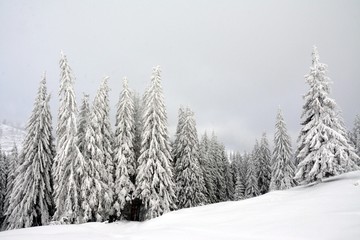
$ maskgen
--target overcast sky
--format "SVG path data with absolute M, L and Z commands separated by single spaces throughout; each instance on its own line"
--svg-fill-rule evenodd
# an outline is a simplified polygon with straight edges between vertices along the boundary
M 360 1 L 341 0 L 337 1 L 324 0 L 280 1 L 192 0 L 184 1 L 154 0 L 132 1 L 48 0 L 39 1 L 31 0 L 0 0 L 0 118 L 22 123 L 26 122 L 31 112 L 38 85 L 43 71 L 47 72 L 48 89 L 52 93 L 51 106 L 53 118 L 57 118 L 60 50 L 64 50 L 76 78 L 75 86 L 78 101 L 84 92 L 94 96 L 102 77 L 110 75 L 111 105 L 114 114 L 124 75 L 128 77 L 130 87 L 141 93 L 149 83 L 153 65 L 161 65 L 163 73 L 162 77 L 170 131 L 173 136 L 179 105 L 190 106 L 195 112 L 199 132 L 214 130 L 222 142 L 231 150 L 249 151 L 264 130 L 268 133 L 269 141 L 273 139 L 274 125 L 277 108 L 280 104 L 291 135 L 294 141 L 300 129 L 300 118 L 303 102 L 302 96 L 308 89 L 303 76 L 310 71 L 312 45 L 317 45 L 320 53 L 320 60 L 329 66 L 328 74 L 333 82 L 331 95 L 337 102 L 342 111 L 347 127 L 352 128 L 354 118 L 360 111 Z

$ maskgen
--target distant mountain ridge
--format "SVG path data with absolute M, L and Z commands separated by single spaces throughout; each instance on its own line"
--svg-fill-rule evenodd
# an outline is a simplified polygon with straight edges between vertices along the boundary
M 12 149 L 15 143 L 19 151 L 20 150 L 21 150 L 24 138 L 25 138 L 26 131 L 22 129 L 11 126 L 6 124 L 0 123 L 0 143 L 2 151 L 3 151 L 8 154 Z

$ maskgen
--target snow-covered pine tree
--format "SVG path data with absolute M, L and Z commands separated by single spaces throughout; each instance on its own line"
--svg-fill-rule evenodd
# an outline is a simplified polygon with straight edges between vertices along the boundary
M 78 223 L 83 222 L 80 198 L 80 185 L 83 183 L 79 180 L 82 173 L 84 164 L 84 159 L 77 145 L 77 125 L 76 118 L 77 112 L 74 89 L 73 90 L 74 79 L 72 72 L 65 55 L 61 52 L 60 67 L 60 89 L 59 93 L 60 97 L 60 105 L 58 115 L 57 138 L 56 156 L 53 167 L 54 185 L 54 197 L 56 209 L 53 219 L 62 223 Z
M 136 189 L 134 193 L 134 197 L 142 200 L 142 220 L 154 218 L 176 208 L 175 201 L 175 186 L 172 177 L 172 162 L 170 145 L 167 127 L 167 119 L 161 84 L 160 67 L 158 66 L 153 69 L 151 80 L 151 85 L 145 93 L 142 142 L 141 154 L 138 161 L 139 165 L 137 169 L 136 184 Z
M 91 129 L 88 128 L 86 136 L 89 140 L 89 144 L 87 147 L 87 152 L 85 158 L 89 161 L 93 161 L 94 163 L 95 172 L 92 178 L 95 178 L 99 185 L 96 190 L 94 188 L 94 197 L 98 196 L 96 200 L 97 202 L 92 209 L 94 218 L 91 221 L 103 221 L 108 219 L 113 213 L 113 178 L 114 174 L 113 153 L 113 146 L 114 140 L 111 128 L 109 116 L 110 109 L 109 106 L 109 96 L 108 77 L 104 77 L 102 81 L 95 97 L 91 114 Z
M 220 202 L 228 200 L 226 191 L 225 172 L 225 162 L 224 158 L 226 158 L 224 147 L 223 145 L 219 143 L 215 134 L 216 133 L 213 133 L 209 143 L 209 158 L 213 165 L 212 169 L 213 179 L 213 186 L 215 186 L 215 192 L 214 190 L 215 196 L 214 202 Z
M 132 96 L 134 105 L 134 140 L 133 147 L 134 145 L 135 158 L 137 164 L 137 162 L 138 157 L 139 159 L 141 148 L 141 143 L 142 123 L 143 107 L 142 103 L 141 98 L 138 93 L 132 92 Z M 137 165 L 136 164 L 136 169 L 137 167 Z
M 247 174 L 249 166 L 249 164 L 251 161 L 251 154 L 248 154 L 246 151 L 241 157 L 239 163 L 238 173 L 246 190 L 247 186 Z M 245 196 L 245 191 L 244 193 L 244 198 Z M 239 153 L 238 153 L 239 155 L 241 154 Z
M 202 169 L 205 185 L 204 194 L 206 199 L 206 203 L 211 203 L 215 202 L 215 192 L 213 168 L 213 164 L 209 156 L 209 140 L 206 132 L 205 132 L 202 137 L 200 143 L 199 154 L 199 158 L 200 168 Z
M 241 158 L 238 158 L 238 153 L 232 152 L 231 152 L 229 157 L 231 162 L 230 161 L 230 166 L 231 182 L 234 187 L 234 192 L 232 198 L 234 201 L 235 199 L 236 189 L 236 185 L 239 173 L 239 170 Z
M 245 176 L 246 181 L 245 186 L 245 198 L 249 198 L 254 197 L 260 195 L 260 192 L 258 188 L 258 182 L 256 170 L 256 161 L 255 156 L 259 146 L 258 147 L 257 144 L 254 147 L 252 154 L 247 157 L 248 158 L 247 161 L 246 178 Z
M 175 169 L 177 159 L 180 157 L 182 149 L 182 147 L 180 143 L 182 140 L 181 138 L 185 137 L 181 135 L 181 131 L 184 125 L 186 117 L 185 109 L 182 107 L 180 107 L 178 113 L 178 120 L 177 127 L 175 135 L 175 139 L 172 145 L 172 156 L 174 168 L 174 175 L 176 175 L 176 167 Z
M 225 201 L 228 200 L 234 200 L 235 186 L 235 185 L 232 180 L 232 176 L 230 163 L 227 155 L 225 149 L 225 148 L 222 144 L 222 148 L 221 152 L 224 169 L 224 177 L 226 188 L 226 197 Z
M 258 139 L 255 140 L 255 144 L 253 148 L 252 153 L 247 156 L 248 157 L 247 161 L 248 159 L 247 163 L 250 163 L 252 161 L 254 165 L 254 173 L 255 173 L 257 177 L 258 175 L 259 170 L 260 166 L 261 150 L 260 144 L 258 140 Z
M 329 97 L 330 92 L 329 79 L 326 75 L 327 67 L 325 64 L 319 62 L 319 55 L 316 47 L 314 47 L 312 55 L 312 64 L 309 74 L 305 76 L 307 82 L 310 86 L 309 92 L 304 97 L 305 103 L 303 107 L 303 112 L 302 116 L 303 120 L 298 142 L 297 158 L 299 163 L 295 177 L 297 181 L 304 184 L 321 180 L 325 178 L 353 170 L 358 169 L 355 163 L 359 158 L 355 152 L 354 148 L 350 145 L 347 133 L 344 127 L 335 101 Z
M 270 183 L 271 179 L 271 168 L 270 164 L 271 160 L 271 153 L 269 148 L 269 144 L 266 135 L 266 133 L 263 133 L 260 144 L 260 156 L 258 160 L 258 169 L 257 173 L 258 179 L 258 187 L 260 194 L 264 194 L 268 192 L 269 190 Z
M 89 100 L 89 96 L 88 94 L 84 94 L 78 117 L 77 134 L 77 139 L 78 143 L 77 144 L 80 151 L 84 156 L 85 146 L 86 146 L 85 135 L 87 130 L 86 129 L 90 121 L 90 111 Z
M 277 115 L 275 127 L 274 146 L 272 157 L 272 171 L 271 177 L 270 190 L 282 190 L 290 188 L 296 185 L 294 178 L 293 180 L 295 167 L 292 158 L 291 139 L 287 132 L 286 124 L 283 118 L 281 110 L 279 109 Z
M 44 75 L 39 88 L 38 94 L 35 101 L 34 108 L 27 126 L 27 133 L 20 156 L 22 164 L 19 167 L 13 185 L 13 189 L 10 195 L 9 206 L 6 213 L 7 217 L 6 219 L 7 229 L 21 228 L 26 227 L 47 225 L 53 212 L 53 202 L 52 193 L 53 193 L 51 169 L 55 153 L 52 142 L 53 141 L 52 132 L 52 119 L 48 103 L 50 97 L 47 93 L 46 84 L 46 79 Z
M 236 180 L 235 189 L 234 197 L 233 197 L 235 201 L 241 200 L 245 198 L 245 192 L 246 188 L 245 187 L 244 182 L 239 172 L 238 172 Z
M 199 143 L 194 115 L 194 113 L 188 108 L 180 110 L 179 118 L 184 118 L 179 121 L 175 143 L 178 143 L 175 145 L 176 149 L 175 177 L 176 188 L 177 204 L 178 208 L 185 208 L 199 206 L 205 204 L 205 185 L 203 177 L 203 173 L 200 167 L 199 158 Z
M 4 205 L 5 213 L 7 208 L 9 208 L 10 200 L 10 196 L 12 192 L 13 187 L 16 174 L 17 167 L 19 166 L 18 162 L 19 162 L 18 150 L 16 145 L 14 142 L 14 145 L 8 157 L 8 168 L 7 183 L 5 199 Z M 1 225 L 1 220 L 0 222 L 0 227 Z M 5 228 L 7 227 L 5 226 L 4 226 Z
M 7 190 L 7 165 L 5 156 L 2 151 L 1 144 L 0 147 L 0 224 L 1 224 L 6 211 L 4 208 L 5 198 Z
M 132 195 L 135 189 L 136 163 L 134 145 L 135 132 L 134 105 L 132 96 L 128 86 L 127 78 L 123 78 L 123 89 L 119 100 L 116 117 L 115 136 L 114 153 L 115 173 L 114 188 L 115 198 L 114 207 L 118 220 L 122 215 L 122 218 L 131 219 L 131 205 Z
M 85 222 L 96 221 L 102 221 L 105 217 L 103 212 L 101 202 L 103 198 L 110 198 L 113 196 L 104 195 L 103 189 L 107 189 L 110 187 L 103 180 L 102 176 L 106 174 L 106 170 L 103 163 L 103 152 L 98 143 L 102 138 L 95 132 L 98 120 L 97 116 L 94 111 L 90 111 L 89 116 L 90 121 L 85 121 L 83 131 L 85 132 L 83 142 L 84 142 L 83 149 L 83 155 L 84 163 L 79 174 L 79 178 L 81 183 L 79 192 L 81 201 L 80 200 L 82 216 L 81 221 Z M 108 192 L 104 193 L 108 195 Z
M 352 135 L 352 139 L 356 153 L 359 157 L 360 155 L 360 115 L 357 115 L 354 122 L 354 126 L 353 131 L 351 135 Z M 359 158 L 357 162 L 356 162 L 358 166 L 360 166 L 360 162 Z

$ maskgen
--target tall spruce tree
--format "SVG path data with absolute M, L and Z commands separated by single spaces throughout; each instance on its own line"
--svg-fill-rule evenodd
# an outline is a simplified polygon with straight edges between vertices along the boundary
M 128 86 L 127 78 L 123 78 L 123 88 L 119 102 L 116 116 L 115 139 L 114 157 L 115 169 L 115 179 L 114 184 L 115 200 L 114 207 L 118 218 L 122 216 L 127 219 L 131 219 L 131 205 L 132 195 L 135 189 L 136 166 L 135 151 L 134 146 L 135 132 L 134 105 L 132 96 Z
M 271 177 L 270 190 L 282 190 L 290 188 L 296 185 L 296 183 L 293 179 L 295 166 L 292 160 L 292 155 L 291 142 L 290 137 L 287 132 L 286 124 L 283 118 L 281 110 L 279 108 L 277 115 L 275 127 L 274 148 L 272 156 L 272 168 Z
M 256 169 L 256 157 L 259 146 L 258 145 L 256 141 L 252 154 L 247 157 L 247 166 L 246 173 L 245 194 L 245 198 L 249 198 L 254 197 L 260 195 L 260 191 L 258 187 L 258 181 Z
M 226 191 L 225 173 L 226 169 L 225 168 L 225 164 L 224 164 L 226 160 L 223 160 L 226 158 L 225 153 L 224 146 L 218 142 L 216 135 L 213 132 L 211 139 L 210 138 L 209 151 L 209 155 L 210 161 L 213 165 L 212 166 L 212 172 L 213 186 L 215 186 L 214 191 L 215 197 L 213 202 L 220 202 L 228 200 L 228 197 Z
M 105 77 L 102 81 L 95 97 L 91 113 L 91 120 L 87 128 L 85 139 L 87 144 L 84 157 L 88 163 L 92 163 L 93 170 L 89 173 L 90 181 L 95 181 L 96 185 L 96 188 L 91 189 L 91 185 L 83 192 L 85 196 L 87 191 L 91 193 L 92 197 L 87 199 L 91 210 L 91 216 L 90 221 L 103 221 L 108 219 L 113 213 L 113 177 L 114 173 L 113 154 L 113 141 L 114 141 L 109 118 L 109 98 L 108 94 L 109 90 L 108 83 L 108 77 Z
M 6 189 L 6 193 L 4 201 L 4 216 L 6 211 L 9 207 L 10 201 L 10 196 L 12 192 L 16 174 L 17 169 L 19 165 L 19 161 L 18 150 L 16 145 L 14 142 L 14 145 L 8 157 L 8 169 L 7 180 L 6 185 L 7 183 Z M 0 222 L 0 227 L 1 225 L 1 220 Z M 5 219 L 5 216 L 2 218 Z M 5 228 L 6 228 L 5 224 L 4 227 Z
M 211 203 L 215 202 L 215 194 L 214 177 L 213 170 L 214 168 L 213 163 L 209 155 L 209 139 L 206 132 L 205 132 L 202 137 L 200 143 L 199 154 L 199 158 L 200 168 L 202 169 L 205 185 L 204 194 L 206 198 L 206 203 Z
M 181 141 L 184 136 L 181 135 L 181 130 L 182 130 L 186 120 L 186 113 L 184 108 L 182 107 L 180 107 L 178 111 L 178 121 L 175 135 L 175 139 L 172 145 L 172 155 L 174 168 L 176 166 L 176 162 L 178 158 L 180 158 L 181 153 L 182 149 L 181 145 Z M 177 170 L 175 169 L 174 169 L 175 171 Z
M 179 119 L 174 149 L 176 159 L 175 166 L 175 176 L 177 203 L 178 208 L 185 208 L 199 206 L 205 204 L 205 185 L 203 177 L 203 173 L 200 167 L 199 158 L 199 142 L 197 134 L 196 125 L 193 112 L 188 108 L 180 110 Z
M 308 183 L 318 181 L 328 177 L 337 175 L 346 172 L 357 169 L 355 163 L 359 158 L 350 144 L 346 131 L 341 120 L 338 108 L 334 100 L 329 97 L 330 92 L 329 79 L 326 75 L 327 67 L 325 64 L 319 62 L 319 55 L 316 47 L 314 47 L 312 55 L 312 65 L 310 68 L 310 72 L 305 78 L 310 87 L 309 91 L 304 97 L 305 103 L 303 107 L 302 122 L 302 128 L 298 140 L 297 158 L 299 163 L 295 177 L 300 183 Z
M 141 99 L 141 98 L 138 93 L 134 92 L 132 92 L 132 96 L 134 105 L 134 139 L 133 143 L 135 155 L 136 163 L 135 170 L 137 167 L 137 159 L 139 158 L 141 150 L 141 141 L 142 125 L 143 105 Z
M 77 144 L 80 151 L 83 155 L 84 155 L 86 143 L 85 138 L 85 136 L 87 129 L 86 129 L 90 121 L 90 111 L 89 100 L 89 96 L 88 94 L 84 94 L 78 117 L 77 134 L 77 139 L 78 143 Z
M 81 208 L 80 195 L 80 188 L 82 183 L 80 178 L 85 164 L 83 156 L 80 151 L 77 144 L 77 125 L 76 118 L 77 112 L 74 89 L 73 90 L 74 79 L 72 72 L 65 55 L 61 52 L 60 67 L 60 89 L 59 93 L 60 97 L 60 103 L 58 115 L 57 138 L 56 156 L 53 167 L 54 179 L 54 197 L 56 209 L 53 219 L 62 223 L 79 223 L 83 221 L 82 217 L 83 215 Z
M 354 126 L 353 131 L 351 135 L 355 150 L 357 155 L 360 156 L 360 115 L 357 115 L 354 122 Z M 357 163 L 358 166 L 360 166 L 360 159 L 358 159 L 356 163 Z
M 13 184 L 13 189 L 10 196 L 9 205 L 6 215 L 6 219 L 7 229 L 47 225 L 53 212 L 53 202 L 52 193 L 53 193 L 51 169 L 55 153 L 52 142 L 53 141 L 52 132 L 52 119 L 49 107 L 49 96 L 46 89 L 46 79 L 44 75 L 39 88 L 38 94 L 35 101 L 34 108 L 27 126 L 27 133 L 20 156 L 22 164 L 20 166 Z
M 137 169 L 135 197 L 142 200 L 142 215 L 141 219 L 150 219 L 159 216 L 176 208 L 175 199 L 174 183 L 172 177 L 172 159 L 167 127 L 167 119 L 161 84 L 160 67 L 158 66 L 153 69 L 151 80 L 151 85 L 145 93 L 142 142 L 141 146 L 141 154 L 138 161 L 139 165 Z
M 258 188 L 260 192 L 260 194 L 264 194 L 268 192 L 269 190 L 270 183 L 271 177 L 271 168 L 270 164 L 271 160 L 271 153 L 269 148 L 269 144 L 266 135 L 266 133 L 263 133 L 260 144 L 260 149 L 259 147 L 260 154 L 258 160 L 258 167 L 257 171 L 258 181 Z
M 4 206 L 7 189 L 7 165 L 6 158 L 2 151 L 1 144 L 0 147 L 0 224 L 1 224 L 4 217 L 6 210 L 3 208 L 6 206 Z

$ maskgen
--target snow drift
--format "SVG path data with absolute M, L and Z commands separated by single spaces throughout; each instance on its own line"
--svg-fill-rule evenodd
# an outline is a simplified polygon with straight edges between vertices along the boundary
M 217 240 L 221 239 L 282 240 L 307 240 L 316 239 L 333 240 L 337 239 L 356 240 L 360 239 L 360 186 L 355 184 L 360 180 L 360 170 L 328 179 L 320 184 L 312 184 L 283 191 L 275 191 L 256 198 L 235 202 L 227 202 L 188 209 L 184 209 L 166 214 L 161 217 L 144 222 L 118 222 L 109 224 L 103 223 L 90 223 L 78 225 L 56 225 L 0 232 L 0 240 L 18 240 L 22 239 L 33 240 L 58 240 L 62 239 L 75 240 L 151 239 L 196 239 Z

